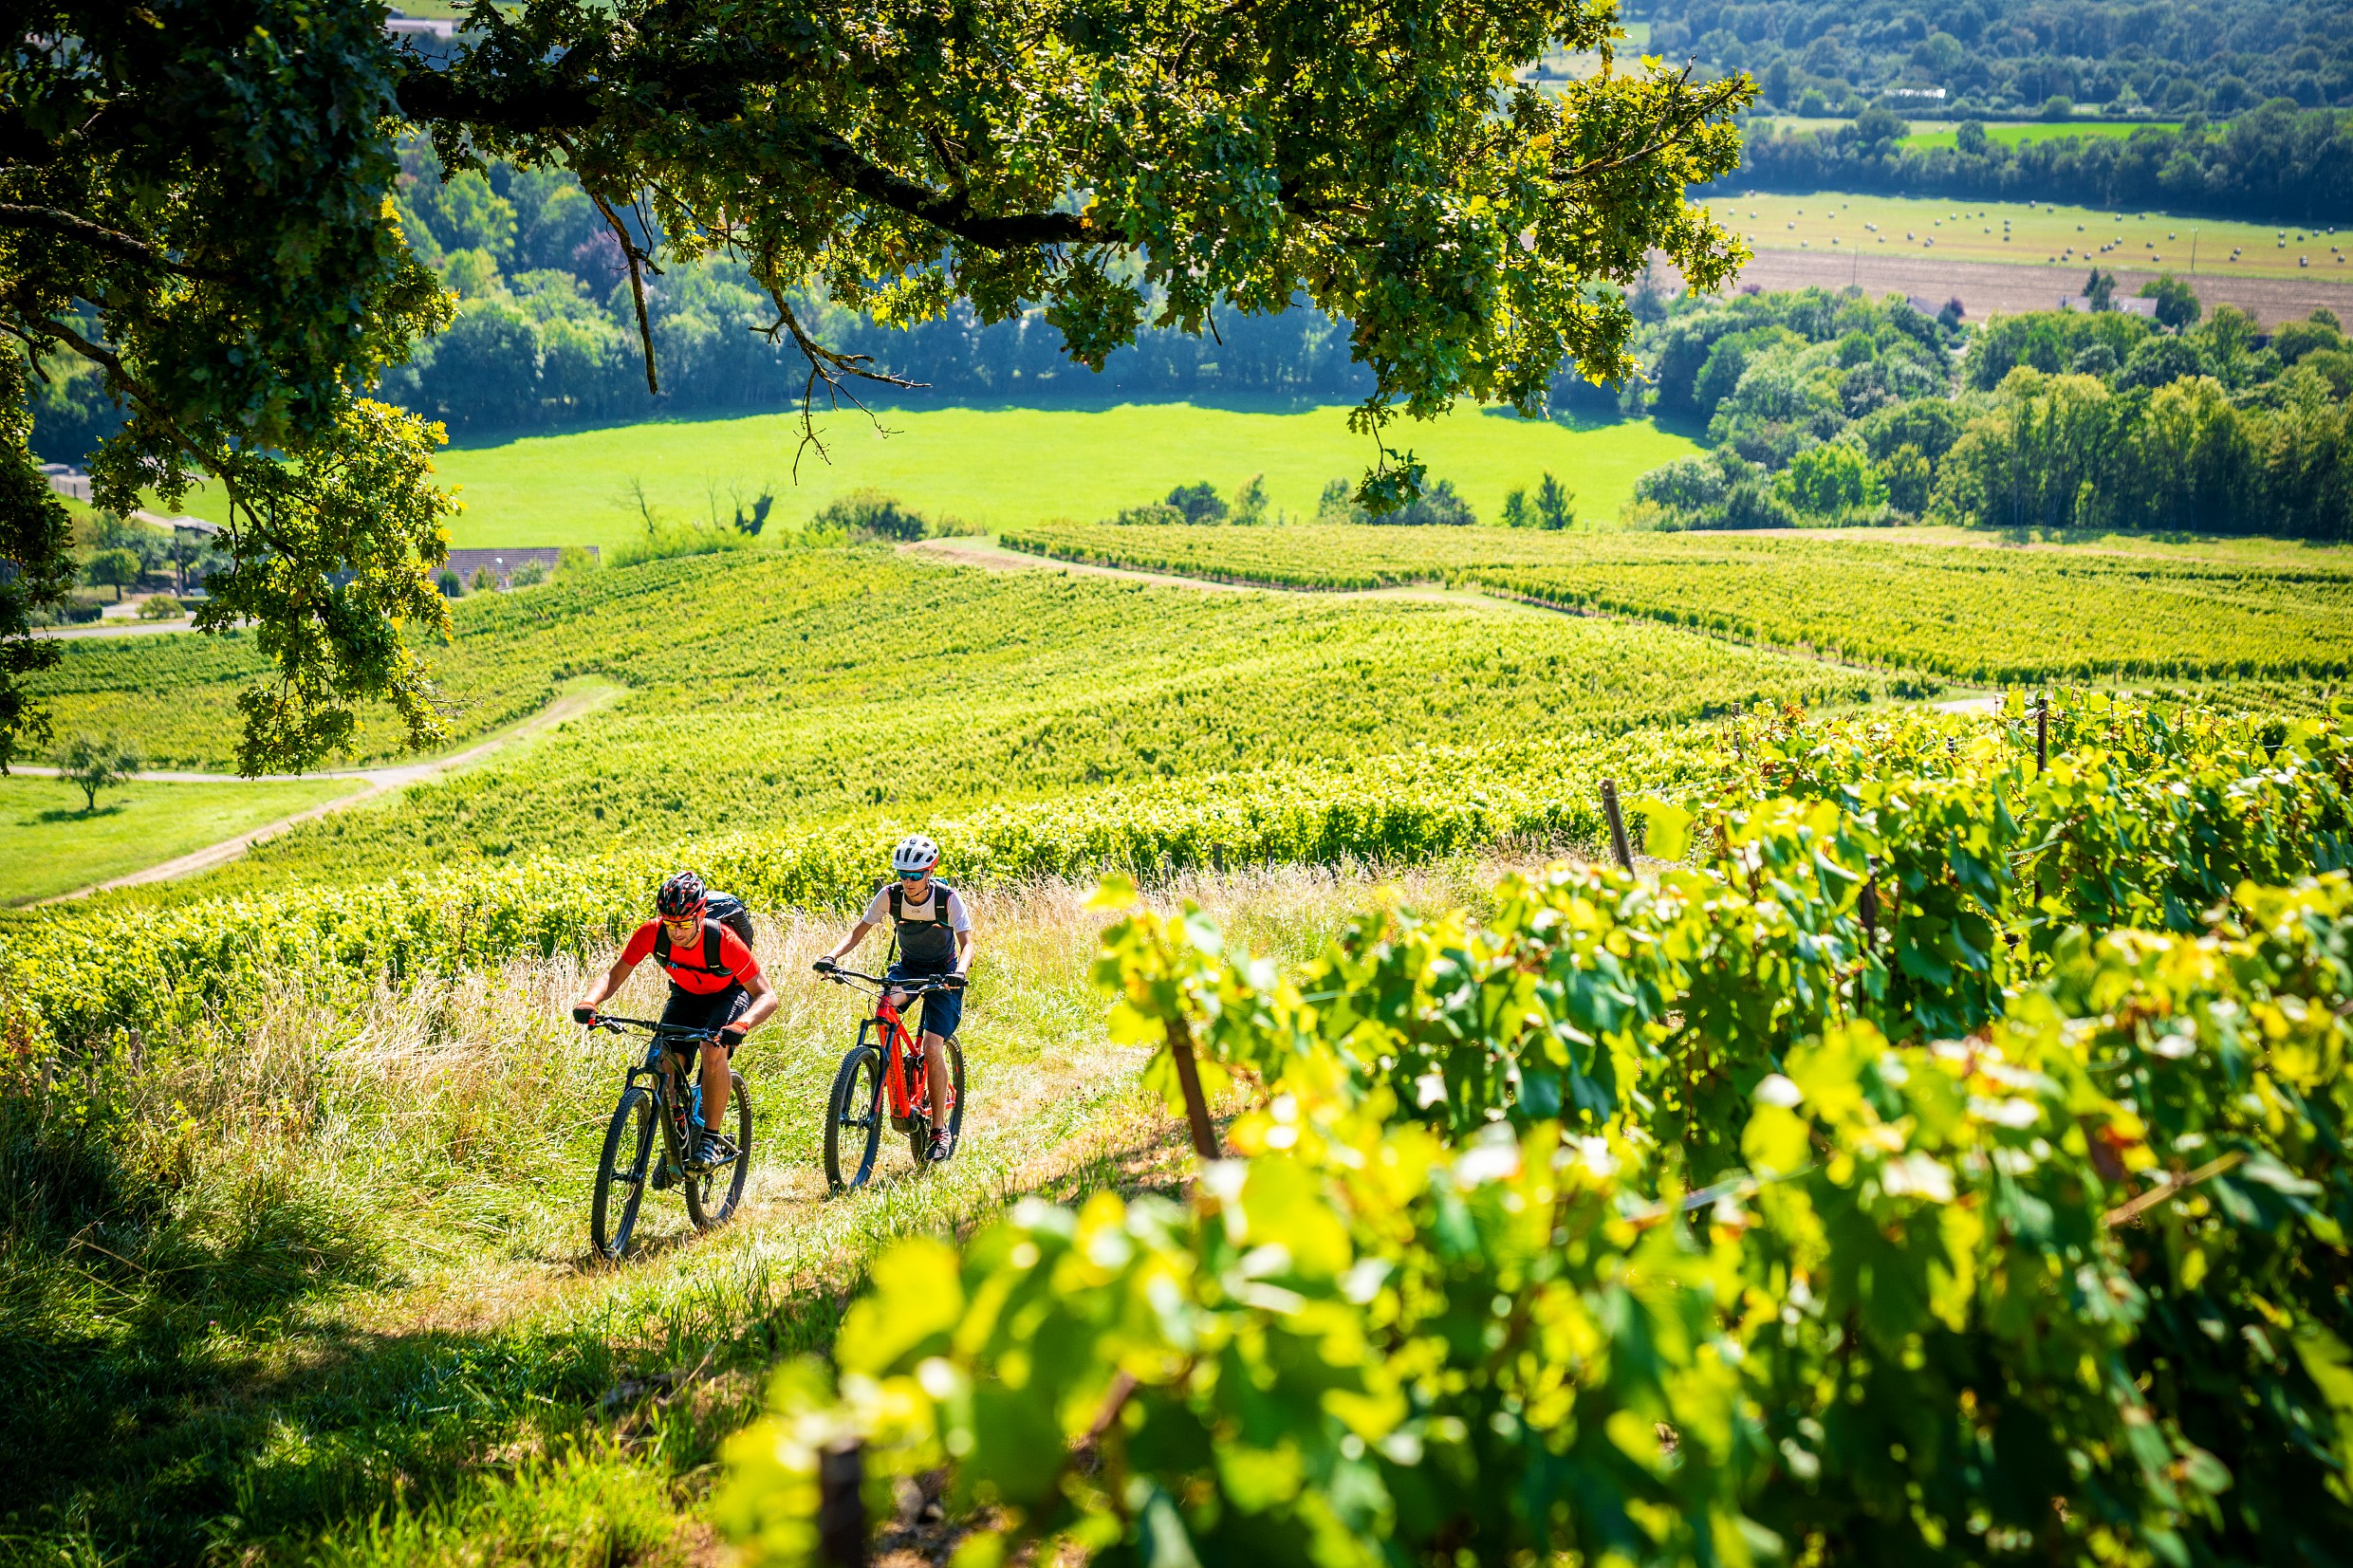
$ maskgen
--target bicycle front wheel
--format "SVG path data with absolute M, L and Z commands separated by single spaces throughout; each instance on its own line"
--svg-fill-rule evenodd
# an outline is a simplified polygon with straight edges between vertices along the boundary
M 654 1098 L 643 1086 L 633 1086 L 626 1090 L 609 1124 L 595 1181 L 590 1220 L 592 1248 L 608 1261 L 625 1256 L 642 1199 L 656 1134 Z
M 684 1185 L 684 1196 L 690 1219 L 698 1229 L 708 1229 L 728 1220 L 738 1207 L 747 1183 L 752 1150 L 753 1114 L 742 1076 L 731 1069 L 729 1109 L 732 1116 L 736 1157 L 728 1164 L 710 1171 L 690 1173 Z
M 884 1114 L 881 1090 L 882 1058 L 873 1046 L 862 1042 L 843 1057 L 829 1097 L 824 1142 L 825 1171 L 831 1190 L 837 1192 L 857 1189 L 869 1181 L 876 1165 Z

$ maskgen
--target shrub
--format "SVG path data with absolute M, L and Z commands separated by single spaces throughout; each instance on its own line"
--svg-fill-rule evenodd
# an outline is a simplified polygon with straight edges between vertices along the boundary
M 1223 523 L 1228 516 L 1228 506 L 1212 485 L 1203 481 L 1174 488 L 1166 499 L 1167 505 L 1181 513 L 1183 522 L 1192 525 L 1214 525 Z
M 1238 490 L 1228 518 L 1229 523 L 1238 526 L 1255 526 L 1268 522 L 1269 499 L 1266 492 L 1263 474 L 1253 474 Z
M 751 548 L 749 538 L 729 529 L 706 526 L 663 527 L 643 538 L 624 542 L 612 550 L 608 562 L 614 568 L 624 568 L 662 560 L 686 558 Z
M 498 580 L 487 565 L 476 567 L 468 583 L 470 592 L 494 592 L 498 590 Z
M 1122 509 L 1110 521 L 1117 526 L 1178 526 L 1186 524 L 1189 520 L 1181 510 L 1167 502 L 1151 502 Z
M 920 514 L 902 505 L 897 498 L 876 489 L 862 488 L 838 497 L 817 513 L 813 523 L 820 528 L 842 531 L 853 542 L 873 539 L 910 542 L 927 537 L 927 523 Z
M 597 551 L 589 546 L 566 545 L 560 550 L 557 569 L 565 574 L 595 570 L 600 565 L 600 557 Z
M 1380 525 L 1417 526 L 1464 526 L 1475 524 L 1476 516 L 1467 502 L 1456 493 L 1449 481 L 1440 480 L 1429 488 L 1417 500 L 1395 511 L 1381 515 L 1361 514 L 1354 520 Z
M 1543 473 L 1533 503 L 1533 510 L 1537 524 L 1546 530 L 1562 530 L 1572 526 L 1576 520 L 1574 508 L 1574 494 L 1562 485 L 1550 471 Z
M 455 571 L 445 567 L 435 574 L 434 581 L 438 591 L 448 600 L 454 600 L 464 597 L 466 590 L 463 582 Z
M 1345 478 L 1336 478 L 1327 482 L 1321 493 L 1314 521 L 1320 524 L 1361 524 L 1369 520 L 1363 509 L 1354 502 L 1353 486 Z
M 524 562 L 511 575 L 510 582 L 513 587 L 519 588 L 536 585 L 545 581 L 548 574 L 546 564 L 541 561 L 534 559 Z
M 185 613 L 184 607 L 176 598 L 168 594 L 157 594 L 150 597 L 141 603 L 138 612 L 139 618 L 145 620 L 158 620 L 177 618 Z

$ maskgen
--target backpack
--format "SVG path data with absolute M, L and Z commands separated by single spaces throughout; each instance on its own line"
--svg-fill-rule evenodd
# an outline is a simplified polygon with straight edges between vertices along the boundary
M 912 923 L 929 927 L 936 926 L 939 933 L 940 949 L 918 956 L 907 952 L 903 933 L 908 923 L 902 906 L 902 886 L 895 880 L 886 890 L 894 930 L 894 954 L 899 959 L 928 964 L 952 963 L 954 951 L 954 934 L 949 918 L 948 898 L 956 892 L 943 881 L 934 878 L 930 907 L 935 913 L 932 919 Z
M 714 976 L 727 973 L 720 961 L 719 927 L 723 926 L 736 935 L 748 950 L 753 946 L 755 929 L 749 908 L 736 896 L 719 893 L 708 894 L 704 919 L 702 961 L 699 965 L 682 962 L 674 966 Z M 657 966 L 670 967 L 672 950 L 666 929 L 657 925 L 653 954 Z

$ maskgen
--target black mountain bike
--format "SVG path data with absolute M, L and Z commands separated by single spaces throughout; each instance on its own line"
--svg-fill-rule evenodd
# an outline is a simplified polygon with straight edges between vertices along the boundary
M 616 1260 L 625 1256 L 647 1186 L 678 1186 L 691 1220 L 699 1231 L 720 1225 L 733 1213 L 745 1190 L 752 1148 L 753 1114 L 743 1078 L 731 1067 L 729 1091 L 735 1155 L 721 1164 L 701 1168 L 691 1163 L 695 1134 L 701 1125 L 702 1085 L 685 1082 L 690 1064 L 675 1059 L 713 1038 L 715 1032 L 649 1021 L 599 1015 L 588 1026 L 611 1031 L 644 1030 L 651 1038 L 644 1059 L 629 1075 L 628 1084 L 610 1121 L 595 1181 L 590 1222 L 592 1246 L 601 1257 Z M 673 1056 L 672 1071 L 664 1071 L 664 1053 Z

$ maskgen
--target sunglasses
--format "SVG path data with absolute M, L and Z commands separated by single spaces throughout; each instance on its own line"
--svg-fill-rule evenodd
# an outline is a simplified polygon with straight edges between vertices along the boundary
M 928 869 L 924 871 L 913 872 L 900 872 L 899 876 L 902 881 L 919 881 L 931 875 Z

